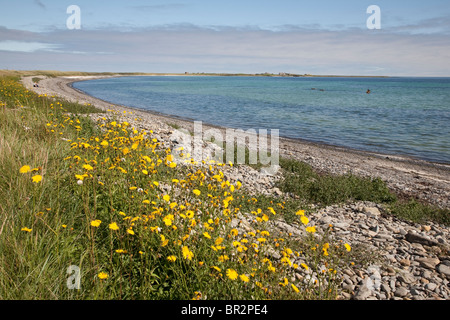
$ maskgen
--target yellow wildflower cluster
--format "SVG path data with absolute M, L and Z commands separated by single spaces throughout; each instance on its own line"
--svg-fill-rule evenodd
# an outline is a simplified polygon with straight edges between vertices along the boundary
M 47 133 L 75 132 L 76 138 L 66 140 L 69 154 L 64 161 L 73 196 L 77 199 L 79 213 L 86 215 L 85 224 L 77 227 L 83 232 L 86 239 L 89 262 L 99 285 L 111 282 L 125 285 L 137 279 L 129 288 L 149 288 L 160 283 L 160 292 L 178 297 L 216 297 L 225 296 L 230 297 L 237 292 L 249 292 L 248 296 L 274 298 L 275 291 L 279 297 L 296 298 L 307 291 L 303 281 L 295 280 L 295 274 L 316 270 L 319 262 L 327 261 L 338 251 L 328 242 L 306 246 L 299 240 L 269 229 L 269 220 L 281 218 L 286 211 L 283 203 L 260 204 L 256 198 L 251 197 L 243 192 L 241 182 L 228 180 L 224 171 L 232 165 L 203 160 L 195 165 L 189 154 L 183 155 L 190 165 L 175 161 L 172 149 L 164 149 L 153 130 L 136 129 L 133 125 L 134 121 L 121 121 L 115 118 L 117 111 L 99 120 L 98 131 L 86 131 L 85 122 L 72 115 L 64 115 L 61 120 L 56 117 L 46 124 Z M 24 165 L 18 170 L 21 175 L 31 174 L 31 181 L 37 184 L 46 182 L 48 175 L 43 179 L 45 170 L 40 167 L 32 169 L 31 165 Z M 314 242 L 316 230 L 302 209 L 295 216 Z M 242 212 L 243 202 L 251 208 L 246 212 Z M 31 233 L 32 229 L 23 226 L 24 234 Z M 342 247 L 348 252 L 352 249 L 346 244 Z M 56 101 L 52 107 L 62 107 Z

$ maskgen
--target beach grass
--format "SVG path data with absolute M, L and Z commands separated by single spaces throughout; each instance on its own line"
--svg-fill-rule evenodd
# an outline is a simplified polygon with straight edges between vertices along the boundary
M 354 201 L 368 201 L 384 205 L 387 212 L 399 218 L 410 222 L 425 223 L 431 221 L 448 226 L 450 225 L 450 210 L 437 207 L 433 205 L 421 202 L 415 199 L 406 198 L 402 195 L 397 194 L 388 188 L 387 184 L 379 178 L 362 177 L 350 174 L 341 175 L 325 174 L 316 171 L 307 163 L 292 159 L 280 158 L 280 166 L 284 172 L 283 177 L 277 186 L 284 192 L 292 193 L 302 200 L 305 205 L 310 204 L 318 205 L 322 207 L 330 205 L 344 203 Z
M 321 174 L 317 173 L 309 164 L 295 160 L 281 158 L 280 165 L 285 172 L 283 179 L 279 184 L 280 189 L 285 192 L 289 192 L 295 194 L 309 203 L 318 204 L 324 206 L 345 202 L 349 200 L 358 201 L 369 201 L 383 203 L 389 203 L 395 200 L 395 196 L 381 179 L 377 178 L 369 178 L 361 177 L 350 174 L 341 175 Z

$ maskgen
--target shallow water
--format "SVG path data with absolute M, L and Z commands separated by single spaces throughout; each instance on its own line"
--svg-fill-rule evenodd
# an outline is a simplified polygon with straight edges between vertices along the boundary
M 280 136 L 302 139 L 357 149 L 392 154 L 405 155 L 436 162 L 450 163 L 450 78 L 324 78 L 256 77 L 176 76 L 139 76 L 101 79 L 76 82 L 73 87 L 108 102 L 201 121 L 215 125 L 245 129 L 279 129 Z M 366 93 L 367 89 L 371 90 L 370 94 Z

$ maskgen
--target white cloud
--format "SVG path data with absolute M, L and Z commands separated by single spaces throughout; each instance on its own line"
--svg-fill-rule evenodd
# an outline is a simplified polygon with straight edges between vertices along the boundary
M 447 35 L 434 34 L 417 35 L 390 33 L 386 30 L 360 30 L 332 31 L 320 29 L 302 29 L 288 28 L 278 31 L 249 28 L 218 27 L 214 28 L 191 25 L 173 25 L 122 31 L 104 29 L 75 31 L 71 30 L 56 30 L 44 33 L 25 33 L 5 28 L 0 37 L 0 64 L 0 69 L 26 62 L 28 69 L 40 69 L 52 62 L 52 69 L 66 69 L 69 63 L 71 70 L 92 71 L 194 72 L 244 72 L 249 73 L 272 72 L 355 75 L 428 76 L 450 76 L 450 41 Z M 6 55 L 6 51 L 27 53 L 34 52 L 33 59 L 25 61 L 22 56 Z
M 6 40 L 4 41 L 0 41 L 0 51 L 26 52 L 30 53 L 42 50 L 45 51 L 51 51 L 56 49 L 60 47 L 59 45 L 47 43 L 35 42 L 16 41 L 12 40 Z

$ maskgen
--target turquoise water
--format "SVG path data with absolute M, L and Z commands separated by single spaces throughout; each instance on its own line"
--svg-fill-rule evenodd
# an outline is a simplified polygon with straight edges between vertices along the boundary
M 182 76 L 154 76 L 150 77 L 125 77 L 75 82 L 73 87 L 111 103 L 197 120 L 216 125 L 244 129 L 278 129 L 281 136 L 388 154 L 404 155 L 436 162 L 450 163 L 450 78 L 334 78 L 243 77 Z M 370 94 L 366 93 L 367 89 L 371 90 Z

